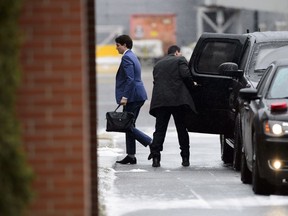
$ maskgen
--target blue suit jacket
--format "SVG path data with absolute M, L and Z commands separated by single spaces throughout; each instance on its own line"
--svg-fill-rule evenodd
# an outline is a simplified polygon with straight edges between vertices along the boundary
M 120 65 L 116 75 L 116 87 L 115 91 L 116 99 L 117 104 L 119 104 L 122 97 L 126 97 L 128 99 L 128 103 L 138 101 L 142 101 L 147 100 L 147 94 L 143 83 L 141 77 L 141 66 L 139 61 L 136 55 L 130 50 L 128 50 L 122 57 Z

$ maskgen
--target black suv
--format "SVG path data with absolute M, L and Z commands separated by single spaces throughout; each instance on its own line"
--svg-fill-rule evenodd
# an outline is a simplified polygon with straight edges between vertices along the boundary
M 190 113 L 186 118 L 187 127 L 190 132 L 195 132 L 215 134 L 220 134 L 221 152 L 221 157 L 224 163 L 233 163 L 234 169 L 239 170 L 241 162 L 241 128 L 239 114 L 239 99 L 238 95 L 240 89 L 250 87 L 255 88 L 261 77 L 263 72 L 272 61 L 286 54 L 282 52 L 277 56 L 277 49 L 284 46 L 288 46 L 288 32 L 256 32 L 244 34 L 229 34 L 205 33 L 199 38 L 189 62 L 190 69 L 195 80 L 200 86 L 191 91 L 198 113 L 198 114 Z

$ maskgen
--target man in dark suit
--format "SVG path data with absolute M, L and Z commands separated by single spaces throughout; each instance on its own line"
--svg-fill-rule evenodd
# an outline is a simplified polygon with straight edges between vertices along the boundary
M 168 125 L 171 115 L 173 116 L 178 136 L 180 146 L 182 161 L 182 166 L 190 166 L 189 158 L 190 154 L 189 135 L 184 122 L 186 111 L 192 111 L 196 112 L 193 100 L 185 83 L 191 87 L 196 85 L 192 78 L 192 75 L 188 67 L 187 60 L 181 55 L 180 48 L 175 45 L 168 48 L 168 55 L 159 60 L 154 67 L 153 72 L 154 83 L 150 108 L 150 114 L 156 117 L 155 131 L 153 134 L 153 142 L 150 146 L 150 150 L 151 152 L 148 158 L 149 160 L 153 158 L 152 167 L 160 167 L 161 154 L 160 153 L 163 149 L 163 145 Z
M 135 120 L 134 122 L 134 126 L 140 110 L 144 103 L 147 98 L 147 94 L 142 81 L 141 76 L 141 66 L 139 61 L 137 57 L 131 50 L 133 46 L 133 42 L 131 38 L 127 35 L 119 35 L 115 40 L 116 44 L 116 48 L 119 53 L 123 55 L 121 61 L 119 68 L 116 75 L 116 86 L 115 90 L 116 100 L 117 104 L 123 105 L 123 111 L 133 112 Z M 135 155 L 136 153 L 136 140 L 146 147 L 153 142 L 151 138 L 139 130 L 134 127 L 130 131 L 126 132 L 126 149 L 127 155 L 124 159 L 115 162 L 122 164 L 136 164 L 137 162 Z

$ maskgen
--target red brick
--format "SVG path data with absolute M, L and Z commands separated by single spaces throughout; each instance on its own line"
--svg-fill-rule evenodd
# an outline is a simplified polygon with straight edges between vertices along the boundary
M 34 186 L 38 195 L 28 215 L 39 216 L 58 216 L 79 215 L 83 216 L 92 211 L 86 209 L 93 207 L 93 215 L 97 214 L 97 187 L 97 176 L 95 175 L 97 167 L 95 154 L 90 154 L 82 143 L 87 142 L 87 136 L 91 142 L 96 142 L 95 134 L 96 128 L 89 116 L 84 115 L 83 107 L 91 108 L 90 113 L 95 115 L 95 99 L 96 95 L 95 85 L 95 62 L 90 64 L 96 57 L 88 49 L 86 43 L 90 44 L 94 53 L 94 38 L 90 36 L 95 34 L 94 24 L 89 28 L 85 29 L 85 17 L 91 8 L 85 8 L 89 4 L 78 0 L 60 0 L 56 1 L 46 0 L 33 1 L 28 0 L 23 4 L 20 22 L 23 39 L 22 49 L 20 55 L 23 76 L 17 106 L 17 111 L 23 127 L 23 142 L 27 151 L 28 161 L 33 167 L 37 176 Z M 94 186 L 91 185 L 91 190 L 96 191 L 96 195 L 91 196 L 92 192 L 88 191 L 89 185 L 83 180 L 92 177 Z M 89 72 L 89 76 L 94 82 L 82 83 L 87 76 L 87 68 Z M 90 41 L 83 41 L 83 30 L 92 32 L 86 32 Z M 89 160 L 83 156 L 88 156 L 94 159 L 94 163 L 88 164 Z M 89 176 L 84 176 L 90 173 L 91 166 L 95 167 Z M 92 6 L 94 11 L 94 2 L 87 0 Z M 88 62 L 88 52 L 93 59 Z M 93 101 L 86 100 L 91 94 Z M 91 205 L 84 201 L 91 199 Z M 92 86 L 87 89 L 86 85 Z M 85 132 L 84 128 L 89 128 Z

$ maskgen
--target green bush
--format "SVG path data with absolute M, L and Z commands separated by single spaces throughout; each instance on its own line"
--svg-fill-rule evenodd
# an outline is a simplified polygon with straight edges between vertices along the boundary
M 17 216 L 22 215 L 33 196 L 32 186 L 31 185 L 33 177 L 32 169 L 28 166 L 23 148 L 21 142 L 19 122 L 17 120 L 15 110 L 16 92 L 20 81 L 19 58 L 19 50 L 20 44 L 18 20 L 20 11 L 21 0 L 0 0 L 0 85 L 0 216 Z

